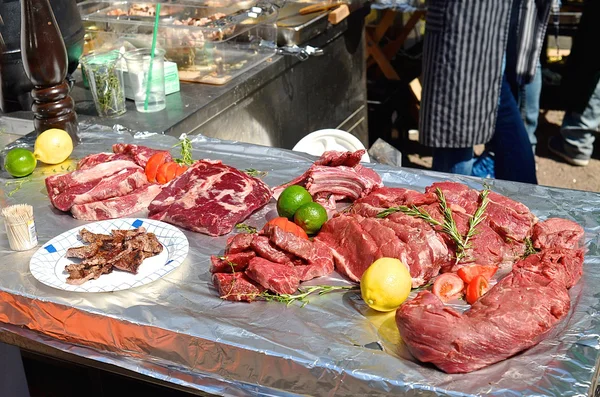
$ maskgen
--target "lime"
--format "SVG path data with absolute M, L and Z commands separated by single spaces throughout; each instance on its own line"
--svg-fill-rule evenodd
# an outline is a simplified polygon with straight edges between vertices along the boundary
M 31 174 L 37 165 L 37 161 L 32 152 L 26 149 L 22 148 L 15 148 L 8 152 L 5 158 L 4 164 L 4 168 L 14 177 L 23 177 Z
M 297 185 L 293 185 L 286 188 L 279 197 L 277 203 L 277 211 L 279 216 L 286 217 L 289 219 L 293 218 L 296 211 L 303 205 L 313 201 L 311 195 L 304 187 Z
M 63 162 L 69 157 L 73 150 L 73 143 L 69 134 L 65 130 L 53 128 L 45 131 L 36 138 L 34 149 L 34 154 L 35 158 L 47 164 L 58 164 Z
M 408 298 L 412 285 L 412 280 L 407 266 L 397 259 L 393 258 L 381 258 L 372 263 L 362 276 L 360 284 L 362 298 L 368 306 L 375 310 L 385 312 L 395 310 Z
M 305 204 L 298 208 L 294 215 L 294 222 L 301 227 L 306 233 L 311 234 L 317 233 L 328 219 L 327 213 L 323 206 L 315 202 L 311 202 Z

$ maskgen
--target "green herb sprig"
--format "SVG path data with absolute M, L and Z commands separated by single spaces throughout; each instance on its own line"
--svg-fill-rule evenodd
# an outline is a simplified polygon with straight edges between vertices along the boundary
M 14 186 L 13 190 L 7 193 L 7 197 L 11 197 L 22 188 L 23 184 L 24 184 L 31 181 L 32 179 L 31 175 L 29 176 L 12 181 L 6 181 L 5 184 L 6 187 L 10 186 Z
M 359 287 L 355 286 L 338 286 L 318 285 L 298 289 L 298 294 L 275 294 L 268 291 L 267 290 L 256 296 L 267 301 L 273 301 L 285 304 L 289 306 L 296 302 L 300 302 L 302 307 L 309 303 L 308 296 L 314 293 L 318 293 L 318 296 L 337 291 L 341 291 L 358 290 Z
M 524 240 L 525 246 L 525 251 L 522 257 L 520 258 L 524 259 L 531 255 L 537 254 L 539 251 L 534 247 L 532 239 L 530 237 L 526 237 Z
M 260 171 L 252 168 L 248 168 L 243 171 L 244 172 L 248 175 L 254 177 L 261 178 L 267 175 L 269 173 L 266 171 Z
M 257 233 L 257 229 L 255 227 L 247 225 L 248 224 L 243 223 L 240 223 L 236 224 L 235 228 L 241 232 L 251 234 L 255 234 Z
M 105 65 L 101 65 L 94 67 L 87 65 L 86 68 L 90 68 L 93 73 L 94 86 L 93 87 L 97 97 L 99 112 L 101 116 L 106 116 L 117 115 L 123 113 L 125 109 L 125 98 L 121 83 L 117 75 L 118 72 L 115 65 L 107 67 Z
M 173 148 L 180 146 L 181 150 L 181 158 L 175 159 L 175 162 L 181 165 L 187 165 L 189 166 L 193 164 L 192 149 L 192 144 L 190 139 L 186 135 L 179 143 L 173 146 Z

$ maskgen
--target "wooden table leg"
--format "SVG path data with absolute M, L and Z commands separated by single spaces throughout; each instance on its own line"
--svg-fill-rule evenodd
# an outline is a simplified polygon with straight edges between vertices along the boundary
M 411 16 L 397 38 L 390 42 L 385 45 L 383 50 L 385 55 L 388 59 L 392 59 L 396 54 L 402 47 L 408 36 L 418 22 L 425 13 L 425 11 L 415 11 Z
M 373 59 L 377 64 L 383 73 L 385 77 L 389 80 L 400 80 L 399 76 L 379 46 L 371 37 L 368 33 L 365 33 L 366 40 L 367 46 L 367 53 L 371 55 Z

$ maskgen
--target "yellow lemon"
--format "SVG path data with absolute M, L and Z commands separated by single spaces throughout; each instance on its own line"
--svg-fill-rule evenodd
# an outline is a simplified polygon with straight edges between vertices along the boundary
M 57 129 L 53 128 L 45 131 L 37 137 L 34 147 L 34 155 L 36 159 L 47 164 L 59 164 L 66 160 L 71 154 L 73 150 L 73 143 L 71 138 L 67 132 L 61 129 Z
M 407 267 L 400 260 L 393 258 L 380 258 L 373 263 L 363 274 L 360 284 L 362 297 L 369 307 L 375 310 L 383 312 L 391 311 L 396 309 L 407 299 L 412 287 L 412 280 Z

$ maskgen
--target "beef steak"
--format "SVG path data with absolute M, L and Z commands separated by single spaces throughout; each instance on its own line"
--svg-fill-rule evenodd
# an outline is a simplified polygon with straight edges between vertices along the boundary
M 537 249 L 544 249 L 554 247 L 573 249 L 577 248 L 580 241 L 584 234 L 583 228 L 575 222 L 569 220 L 558 218 L 551 218 L 541 222 L 539 222 L 534 225 L 532 238 L 533 246 Z
M 265 183 L 219 161 L 202 160 L 195 163 L 183 174 L 165 185 L 149 207 L 149 218 L 159 220 L 180 226 L 190 230 L 214 236 L 222 235 L 230 232 L 236 224 L 243 221 L 252 213 L 266 204 L 271 199 L 271 191 Z
M 292 294 L 296 292 L 299 286 L 300 281 L 293 267 L 269 261 L 262 258 L 256 257 L 250 260 L 246 273 L 249 278 L 255 281 L 267 289 L 275 292 L 279 294 Z
M 223 299 L 233 301 L 243 301 L 250 302 L 256 299 L 258 295 L 265 291 L 265 288 L 252 280 L 242 272 L 237 272 L 233 273 L 215 273 L 212 278 L 215 287 L 218 291 L 220 298 Z
M 164 150 L 158 150 L 150 148 L 145 146 L 130 144 L 117 143 L 113 145 L 112 149 L 115 154 L 123 154 L 132 157 L 135 162 L 144 169 L 150 157 L 155 154 L 160 152 L 164 152 L 166 156 L 165 158 L 165 162 L 169 162 L 173 160 L 169 152 Z

